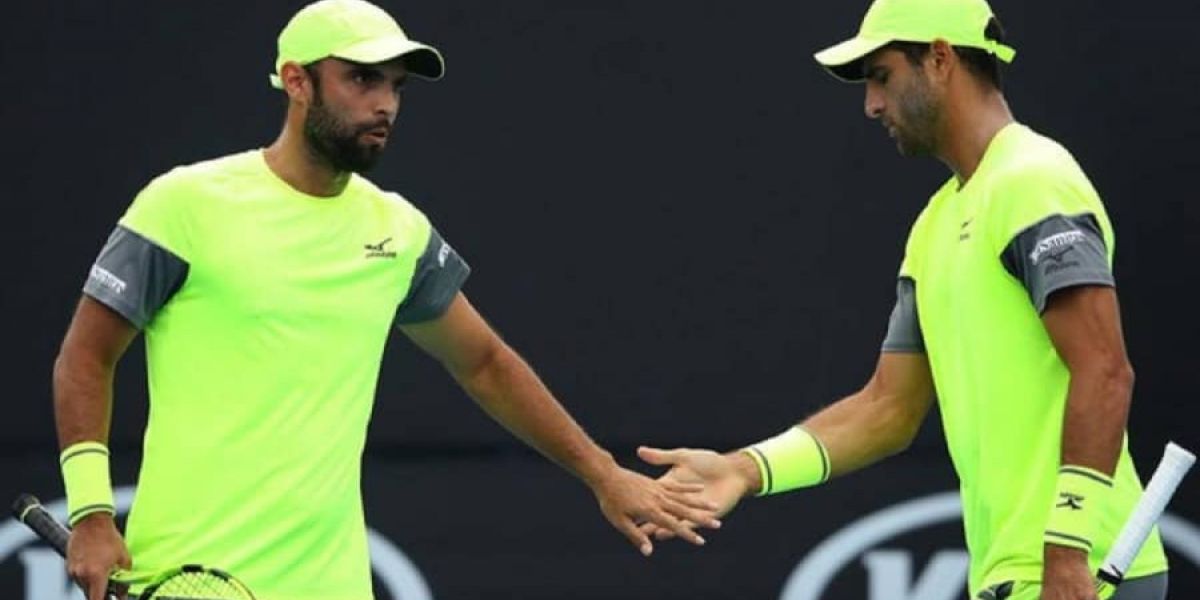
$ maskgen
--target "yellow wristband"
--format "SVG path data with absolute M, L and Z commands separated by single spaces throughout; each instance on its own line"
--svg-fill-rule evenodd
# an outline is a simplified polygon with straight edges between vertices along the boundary
M 106 446 L 98 442 L 89 441 L 77 443 L 63 450 L 60 456 L 60 463 L 67 496 L 69 524 L 73 526 L 83 517 L 99 512 L 115 513 L 115 509 L 109 471 L 109 452 Z
M 1095 525 L 1098 512 L 1105 503 L 1113 485 L 1112 478 L 1096 470 L 1076 465 L 1064 465 L 1059 470 L 1055 494 L 1044 534 L 1044 542 L 1091 552 Z
M 818 439 L 802 427 L 796 426 L 774 437 L 745 448 L 744 451 L 752 457 L 758 466 L 762 485 L 757 495 L 762 496 L 820 484 L 827 480 L 830 474 L 830 464 L 827 451 Z

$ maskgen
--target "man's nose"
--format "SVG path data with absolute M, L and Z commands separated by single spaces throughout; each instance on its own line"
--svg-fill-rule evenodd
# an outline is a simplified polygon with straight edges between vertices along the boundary
M 882 94 L 868 85 L 865 93 L 864 108 L 865 115 L 870 119 L 877 119 L 882 116 L 885 105 Z

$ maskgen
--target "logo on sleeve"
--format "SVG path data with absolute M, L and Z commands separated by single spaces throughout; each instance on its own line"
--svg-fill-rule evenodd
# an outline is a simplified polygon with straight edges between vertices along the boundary
M 364 248 L 366 252 L 365 258 L 396 258 L 396 252 L 392 250 L 387 250 L 387 246 L 392 240 L 391 236 L 375 244 L 365 244 Z
M 123 293 L 127 286 L 125 281 L 117 277 L 109 271 L 98 265 L 93 265 L 90 271 L 90 278 L 103 287 L 111 290 L 119 295 Z
M 1035 267 L 1045 258 L 1049 258 L 1057 262 L 1061 262 L 1064 254 L 1074 248 L 1075 244 L 1087 241 L 1085 234 L 1078 230 L 1071 230 L 1049 236 L 1038 241 L 1029 257 Z
M 447 243 L 443 241 L 439 250 L 437 259 L 440 267 L 445 267 L 446 261 L 452 249 Z

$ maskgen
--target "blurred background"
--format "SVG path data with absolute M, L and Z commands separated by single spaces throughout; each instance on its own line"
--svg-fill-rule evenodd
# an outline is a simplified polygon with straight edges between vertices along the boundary
M 655 475 L 632 454 L 638 444 L 730 449 L 765 437 L 859 387 L 871 373 L 894 299 L 894 282 L 909 224 L 948 172 L 936 161 L 902 159 L 880 126 L 863 117 L 863 87 L 836 83 L 813 63 L 812 52 L 854 34 L 867 2 L 687 2 L 676 0 L 383 0 L 413 37 L 439 46 L 449 65 L 443 82 L 410 84 L 389 150 L 370 178 L 416 203 L 475 269 L 464 290 L 504 337 L 528 359 L 577 419 L 625 464 Z M 909 453 L 814 490 L 745 502 L 703 549 L 667 543 L 645 560 L 603 520 L 587 488 L 527 449 L 484 415 L 429 358 L 395 335 L 384 364 L 364 466 L 364 489 L 379 599 L 953 599 L 965 597 L 965 557 L 953 494 L 956 485 L 935 414 Z M 270 144 L 282 123 L 284 99 L 267 85 L 279 30 L 303 1 L 156 2 L 57 0 L 8 6 L 1 39 L 0 163 L 11 220 L 0 240 L 6 273 L 0 300 L 9 349 L 4 371 L 8 384 L 0 432 L 0 499 L 31 490 L 47 501 L 62 497 L 50 395 L 50 368 L 89 266 L 116 221 L 141 185 L 170 167 Z M 1183 0 L 1145 3 L 994 1 L 1019 56 L 1007 73 L 1007 96 L 1018 120 L 1063 142 L 1083 165 L 1107 203 L 1117 234 L 1116 272 L 1129 351 L 1138 375 L 1129 446 L 1141 473 L 1148 477 L 1168 439 L 1200 449 L 1194 379 L 1198 328 L 1191 280 L 1200 251 L 1196 194 L 1199 72 L 1192 44 L 1200 8 Z M 61 563 L 10 520 L 0 522 L 0 588 L 10 598 L 71 598 Z M 141 341 L 119 366 L 112 441 L 116 485 L 134 486 L 147 404 Z M 1193 474 L 1174 501 L 1163 530 L 1170 546 L 1172 598 L 1200 598 L 1200 478 Z

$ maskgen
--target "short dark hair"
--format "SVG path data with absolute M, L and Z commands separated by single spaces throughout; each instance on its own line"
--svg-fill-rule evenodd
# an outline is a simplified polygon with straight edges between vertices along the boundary
M 972 73 L 998 90 L 1003 90 L 1003 75 L 1001 67 L 1001 61 L 994 55 L 985 50 L 977 48 L 960 46 L 954 46 L 955 50 Z M 895 49 L 903 52 L 911 64 L 919 65 L 929 49 L 930 43 L 897 41 L 888 44 L 887 48 Z M 1005 43 L 1006 34 L 1002 25 L 996 17 L 991 17 L 985 29 L 984 38 L 1000 43 Z

